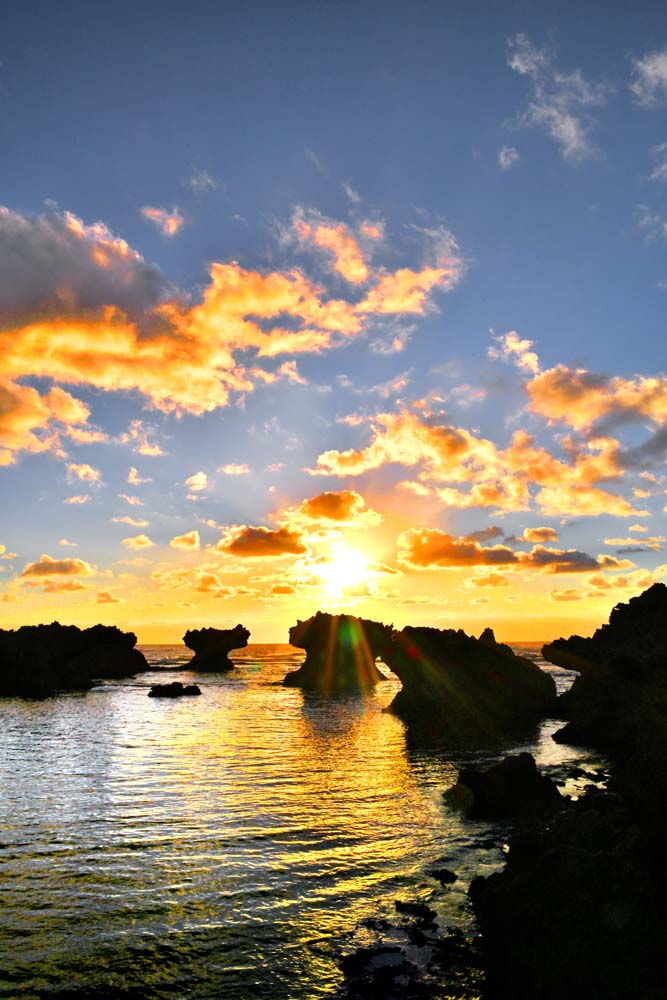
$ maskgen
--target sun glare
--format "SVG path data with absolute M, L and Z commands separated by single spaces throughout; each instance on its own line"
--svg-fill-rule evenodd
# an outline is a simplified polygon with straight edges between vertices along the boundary
M 333 551 L 329 559 L 318 568 L 318 572 L 329 595 L 333 597 L 339 596 L 348 588 L 357 586 L 370 580 L 373 572 L 369 569 L 367 557 L 357 550 L 342 546 Z

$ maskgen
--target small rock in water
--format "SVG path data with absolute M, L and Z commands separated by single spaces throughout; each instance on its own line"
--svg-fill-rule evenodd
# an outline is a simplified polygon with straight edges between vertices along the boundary
M 176 681 L 166 684 L 156 684 L 152 686 L 148 693 L 148 697 L 157 697 L 176 698 L 184 696 L 192 696 L 201 695 L 201 691 L 198 685 L 194 684 L 190 685 L 183 685 L 181 682 Z
M 456 873 L 446 868 L 435 868 L 433 869 L 427 869 L 426 874 L 440 882 L 444 885 L 454 883 L 458 878 Z
M 428 925 L 433 923 L 436 916 L 436 912 L 423 902 L 415 901 L 407 901 L 395 900 L 395 907 L 398 912 L 414 918 L 420 923 Z

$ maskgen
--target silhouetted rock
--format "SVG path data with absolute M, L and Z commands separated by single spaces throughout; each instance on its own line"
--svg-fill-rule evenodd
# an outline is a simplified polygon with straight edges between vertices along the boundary
M 223 629 L 207 628 L 187 631 L 183 638 L 183 643 L 196 653 L 188 664 L 191 669 L 202 671 L 222 672 L 233 669 L 234 665 L 227 655 L 232 650 L 247 647 L 250 633 L 243 625 L 239 624 L 232 629 Z
M 434 868 L 432 869 L 427 869 L 426 874 L 438 881 L 443 885 L 448 885 L 452 884 L 458 880 L 458 875 L 449 869 L 445 868 Z
M 415 919 L 420 924 L 429 926 L 432 925 L 436 916 L 436 911 L 429 907 L 426 903 L 419 901 L 407 901 L 395 900 L 395 908 L 397 912 Z
M 664 953 L 665 925 L 664 904 L 643 850 L 639 831 L 618 796 L 592 789 L 578 802 L 570 803 L 548 823 L 520 831 L 512 837 L 505 870 L 489 877 L 475 879 L 470 886 L 470 895 L 482 933 L 482 947 L 489 1000 L 511 997 L 520 1000 L 561 1000 L 565 997 L 599 997 L 608 1000 L 655 1000 L 664 995 L 665 958 Z
M 453 741 L 499 742 L 516 732 L 533 725 L 554 710 L 555 703 L 555 686 L 553 680 L 530 660 L 515 655 L 507 645 L 496 643 L 491 629 L 486 629 L 478 640 L 459 630 L 441 630 L 423 627 L 407 627 L 393 636 L 390 648 L 382 657 L 404 685 L 389 707 L 416 731 Z
M 318 612 L 315 616 L 305 621 L 300 621 L 288 631 L 290 644 L 306 650 L 306 659 L 299 669 L 288 673 L 283 682 L 286 686 L 297 686 L 320 693 L 353 693 L 370 689 L 383 678 L 375 663 L 376 657 L 383 657 L 391 638 L 392 627 L 346 614 L 336 615 Z
M 551 780 L 541 775 L 530 753 L 508 756 L 484 771 L 475 767 L 464 768 L 460 771 L 457 783 L 444 793 L 445 801 L 453 808 L 462 810 L 472 819 L 500 820 L 513 819 L 536 815 L 562 808 L 565 800 Z
M 109 679 L 126 677 L 148 669 L 148 664 L 141 652 L 135 649 L 136 637 L 133 633 L 124 633 L 114 626 L 98 625 L 82 630 L 75 626 L 64 626 L 56 622 L 47 625 L 24 626 L 16 630 L 0 630 L 0 696 L 44 697 L 59 691 L 88 690 L 95 679 Z
M 185 685 L 177 681 L 169 683 L 152 685 L 148 693 L 148 697 L 177 698 L 185 696 L 194 696 L 201 695 L 201 691 L 198 685 L 194 684 L 189 685 Z

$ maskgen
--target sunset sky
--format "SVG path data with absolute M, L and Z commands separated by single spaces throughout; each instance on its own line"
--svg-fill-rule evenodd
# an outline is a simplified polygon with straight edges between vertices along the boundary
M 186 627 L 246 624 L 254 641 L 286 641 L 288 626 L 318 610 L 347 610 L 387 622 L 480 630 L 489 623 L 503 639 L 544 639 L 596 627 L 614 605 L 666 577 L 667 425 L 667 9 L 659 3 L 328 3 L 59 3 L 5 0 L 0 45 L 0 628 L 51 620 L 132 628 L 143 642 L 179 641 Z

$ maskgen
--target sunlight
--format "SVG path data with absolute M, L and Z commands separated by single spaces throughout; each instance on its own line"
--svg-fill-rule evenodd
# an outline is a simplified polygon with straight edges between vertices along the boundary
M 354 587 L 367 582 L 373 577 L 373 572 L 369 569 L 367 557 L 358 550 L 341 545 L 333 549 L 327 562 L 318 567 L 318 573 L 322 580 L 326 591 L 332 597 L 340 596 L 348 587 Z

